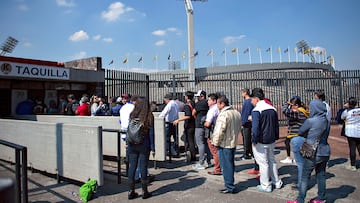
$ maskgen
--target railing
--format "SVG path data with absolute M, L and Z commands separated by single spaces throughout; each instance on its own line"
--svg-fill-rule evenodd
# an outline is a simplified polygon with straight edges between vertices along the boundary
M 117 183 L 120 184 L 121 182 L 121 143 L 120 145 L 121 139 L 121 132 L 119 130 L 115 129 L 102 129 L 103 132 L 112 132 L 117 133 L 117 160 L 116 158 L 117 164 Z M 127 169 L 128 169 L 128 165 L 127 164 Z M 127 172 L 128 170 L 126 170 L 126 174 Z
M 27 172 L 27 148 L 23 146 L 8 142 L 4 140 L 0 140 L 0 144 L 15 149 L 15 174 L 16 186 L 15 184 L 16 195 L 15 202 L 20 202 L 27 203 L 28 201 L 28 188 L 27 181 L 28 183 Z

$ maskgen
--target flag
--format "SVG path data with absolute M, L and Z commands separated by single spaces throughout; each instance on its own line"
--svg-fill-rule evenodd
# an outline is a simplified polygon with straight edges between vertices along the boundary
M 168 60 L 172 59 L 171 58 L 171 54 L 168 55 Z
M 208 53 L 207 55 L 212 55 L 213 54 L 213 50 L 211 49 Z
M 114 61 L 112 59 L 109 63 L 109 65 L 113 64 Z
M 279 53 L 281 52 L 281 48 L 279 46 L 277 49 L 278 54 Z
M 261 48 L 257 47 L 256 49 L 257 51 L 261 51 Z
M 233 53 L 237 53 L 239 51 L 237 50 L 239 49 L 235 48 L 230 51 Z
M 245 49 L 243 53 L 245 54 L 249 52 L 249 48 Z
M 142 62 L 143 58 L 142 55 L 138 60 L 138 62 Z
M 185 59 L 186 57 L 186 55 L 184 51 L 181 56 L 182 59 Z
M 294 50 L 295 54 L 297 52 L 297 48 L 295 46 Z
M 287 53 L 288 52 L 288 48 L 284 50 L 284 53 Z
M 303 54 L 307 54 L 311 53 L 311 49 L 309 48 L 310 49 L 305 49 L 303 52 Z
M 157 61 L 157 55 L 155 55 L 153 59 L 155 61 Z
M 125 58 L 123 61 L 123 63 L 127 63 L 128 62 L 128 58 Z
M 270 52 L 271 50 L 271 48 L 269 48 L 265 50 L 267 51 L 265 52 Z
M 224 49 L 221 54 L 223 54 L 221 55 L 225 54 L 226 51 Z
M 194 57 L 198 56 L 198 52 L 197 50 L 194 54 Z

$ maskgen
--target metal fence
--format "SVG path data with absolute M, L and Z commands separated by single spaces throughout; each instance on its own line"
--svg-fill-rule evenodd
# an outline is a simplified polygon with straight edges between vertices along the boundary
M 163 96 L 168 93 L 175 95 L 179 100 L 183 100 L 185 92 L 189 90 L 191 91 L 204 90 L 208 93 L 220 92 L 226 95 L 229 99 L 231 104 L 240 110 L 243 102 L 241 94 L 241 89 L 246 88 L 252 89 L 258 87 L 263 89 L 266 97 L 270 99 L 275 107 L 280 111 L 282 104 L 292 97 L 296 95 L 300 96 L 305 104 L 308 104 L 313 97 L 315 91 L 322 90 L 326 96 L 326 100 L 330 105 L 332 109 L 332 116 L 333 122 L 339 108 L 341 108 L 348 98 L 352 96 L 358 99 L 360 98 L 360 70 L 334 71 L 312 70 L 295 70 L 259 71 L 221 73 L 195 74 L 195 80 L 192 80 L 189 74 L 182 72 L 173 72 L 142 74 L 129 72 L 106 70 L 105 88 L 106 96 L 117 96 L 123 93 L 138 94 L 143 95 L 148 97 L 150 101 L 154 101 L 159 104 L 163 103 Z M 285 121 L 285 117 L 279 113 L 279 119 Z

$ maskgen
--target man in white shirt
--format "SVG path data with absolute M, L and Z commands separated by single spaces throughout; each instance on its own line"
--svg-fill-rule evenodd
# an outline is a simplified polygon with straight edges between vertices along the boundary
M 170 94 L 166 94 L 164 98 L 164 101 L 166 105 L 158 117 L 166 119 L 165 120 L 165 132 L 167 140 L 167 144 L 166 147 L 167 151 L 171 152 L 171 155 L 174 156 L 178 155 L 176 148 L 177 145 L 176 126 L 172 123 L 179 118 L 178 114 L 179 112 L 179 108 L 175 101 L 173 100 L 173 96 Z M 171 136 L 173 136 L 174 142 L 172 145 L 171 144 Z M 170 146 L 170 144 L 171 145 L 171 149 Z

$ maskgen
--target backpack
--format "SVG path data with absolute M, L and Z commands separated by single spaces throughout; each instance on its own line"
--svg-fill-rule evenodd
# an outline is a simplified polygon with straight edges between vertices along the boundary
M 79 194 L 81 198 L 81 199 L 84 203 L 88 202 L 91 198 L 92 195 L 95 191 L 97 187 L 97 180 L 89 180 L 81 186 L 79 190 Z
M 139 119 L 131 119 L 128 126 L 126 139 L 127 143 L 132 144 L 142 144 L 144 141 L 143 128 L 142 130 L 143 125 L 144 124 L 140 122 Z

